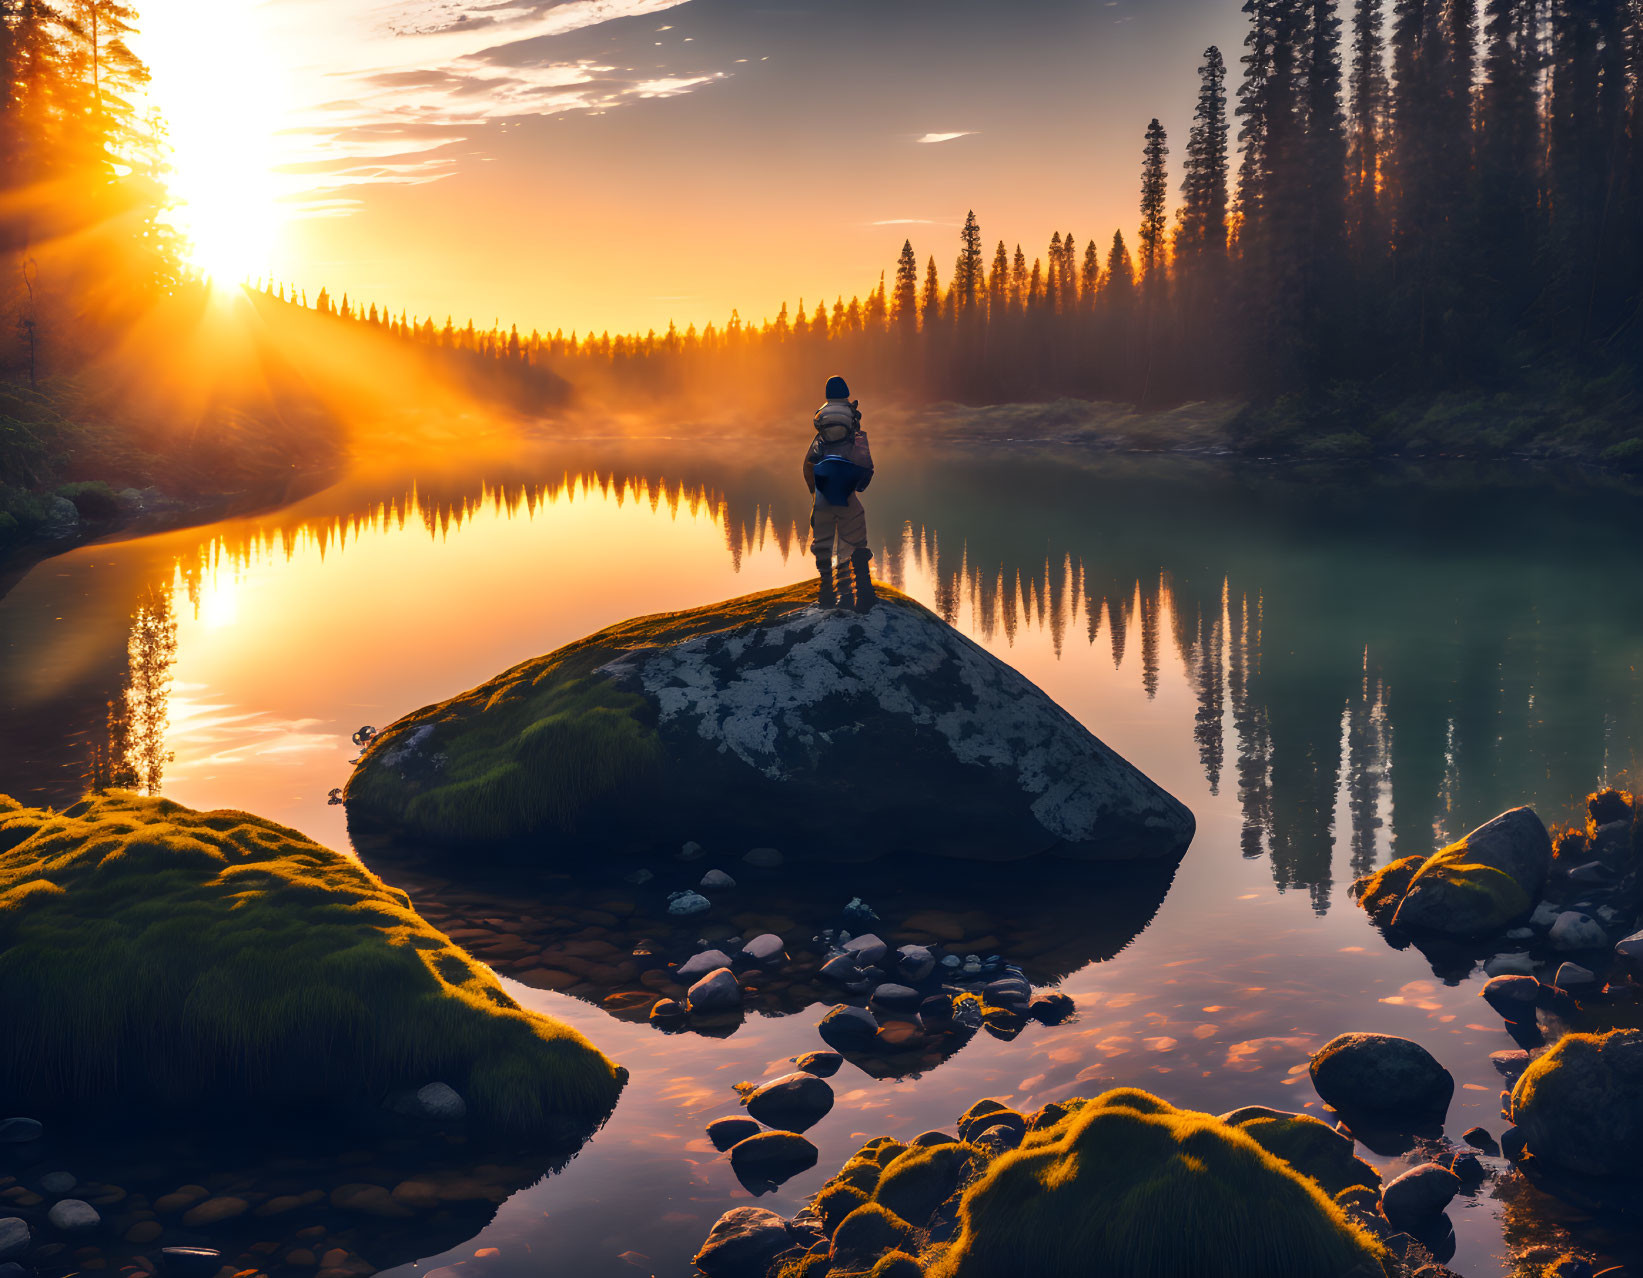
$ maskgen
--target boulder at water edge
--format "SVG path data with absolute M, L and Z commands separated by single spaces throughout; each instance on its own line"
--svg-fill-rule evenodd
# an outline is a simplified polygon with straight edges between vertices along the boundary
M 1462 937 L 1481 936 L 1498 931 L 1529 912 L 1538 900 L 1551 866 L 1552 850 L 1548 831 L 1531 808 L 1520 807 L 1501 814 L 1426 859 L 1404 858 L 1353 884 L 1356 896 L 1378 922 L 1417 932 Z
M 908 1146 L 881 1138 L 864 1145 L 816 1195 L 812 1211 L 830 1240 L 831 1274 L 940 1274 L 945 1278 L 995 1278 L 999 1275 L 1072 1278 L 1093 1274 L 1245 1278 L 1256 1275 L 1314 1278 L 1382 1278 L 1390 1261 L 1378 1242 L 1343 1213 L 1302 1160 L 1293 1165 L 1260 1143 L 1263 1134 L 1292 1149 L 1293 1157 L 1316 1152 L 1319 1128 L 1331 1144 L 1323 1156 L 1333 1169 L 1350 1156 L 1350 1142 L 1316 1122 L 1274 1111 L 1247 1111 L 1248 1128 L 1181 1108 L 1136 1089 L 1117 1089 L 1091 1099 L 1072 1098 L 1033 1113 L 1018 1149 L 965 1143 L 935 1133 Z M 781 1275 L 828 1272 L 821 1262 L 801 1262 Z M 979 1102 L 965 1118 L 1006 1111 L 998 1102 Z
M 345 791 L 351 820 L 426 842 L 489 846 L 531 858 L 592 848 L 644 851 L 676 846 L 681 832 L 709 829 L 723 845 L 756 844 L 780 836 L 783 852 L 827 860 L 869 859 L 908 851 L 1003 861 L 1047 853 L 1091 861 L 1179 858 L 1195 831 L 1192 813 L 1096 738 L 1026 678 L 909 598 L 885 587 L 881 604 L 865 615 L 814 607 L 807 587 L 765 592 L 694 610 L 631 620 L 518 666 L 480 687 L 399 719 L 372 743 Z
M 1511 1119 L 1537 1163 L 1565 1173 L 1643 1180 L 1643 1030 L 1617 1030 L 1602 1034 L 1568 1034 L 1528 1066 L 1511 1091 Z
M 276 1110 L 330 1103 L 356 1108 L 411 1086 L 449 1114 L 455 1100 L 477 1124 L 514 1134 L 573 1139 L 586 1134 L 614 1105 L 626 1075 L 570 1026 L 519 1006 L 488 971 L 416 914 L 407 897 L 349 858 L 271 822 L 237 811 L 195 811 L 166 800 L 112 792 L 53 813 L 0 797 L 0 974 L 6 1032 L 0 1034 L 0 1095 L 45 1112 L 122 1102 L 137 1108 Z

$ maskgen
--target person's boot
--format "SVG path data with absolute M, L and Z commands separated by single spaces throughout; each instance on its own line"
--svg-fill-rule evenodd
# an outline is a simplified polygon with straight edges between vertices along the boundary
M 864 613 L 870 610 L 877 600 L 873 587 L 870 575 L 871 552 L 864 548 L 853 552 L 851 559 L 851 566 L 854 572 L 855 595 L 854 608 L 859 613 Z
M 818 556 L 816 563 L 819 577 L 818 606 L 828 609 L 838 607 L 838 598 L 835 586 L 834 568 L 830 558 L 825 560 Z
M 854 605 L 851 586 L 850 569 L 848 562 L 840 561 L 835 568 L 837 594 L 839 607 L 846 610 L 852 609 Z

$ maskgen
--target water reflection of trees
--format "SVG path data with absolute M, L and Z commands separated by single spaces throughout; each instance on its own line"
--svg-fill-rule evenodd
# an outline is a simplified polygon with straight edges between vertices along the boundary
M 170 592 L 150 586 L 132 614 L 124 679 L 120 691 L 107 701 L 107 738 L 94 744 L 90 782 L 95 789 L 120 788 L 155 794 L 161 790 L 164 769 L 174 756 L 166 747 L 172 667 L 176 659 L 177 629 Z
M 1306 892 L 1325 910 L 1336 875 L 1361 872 L 1386 853 L 1422 850 L 1508 806 L 1529 800 L 1555 816 L 1599 779 L 1628 767 L 1642 721 L 1636 665 L 1643 645 L 1643 595 L 1631 587 L 1627 550 L 1643 527 L 1632 490 L 1582 479 L 1565 487 L 1544 475 L 1357 476 L 1349 483 L 1173 459 L 1152 463 L 1102 457 L 980 453 L 898 458 L 871 493 L 879 575 L 900 586 L 924 582 L 939 613 L 1006 647 L 1039 633 L 1063 656 L 1072 644 L 1101 649 L 1149 695 L 1183 684 L 1194 701 L 1190 735 L 1210 791 L 1233 786 L 1242 816 L 1242 854 L 1269 857 L 1277 884 Z M 350 483 L 283 513 L 218 528 L 193 556 L 167 565 L 195 601 L 205 574 L 314 546 L 327 555 L 384 529 L 418 528 L 441 539 L 488 512 L 528 518 L 549 503 L 597 500 L 713 520 L 734 563 L 771 546 L 805 570 L 805 501 L 787 457 L 724 459 L 695 446 L 649 443 L 555 448 L 551 468 L 529 458 L 481 473 Z

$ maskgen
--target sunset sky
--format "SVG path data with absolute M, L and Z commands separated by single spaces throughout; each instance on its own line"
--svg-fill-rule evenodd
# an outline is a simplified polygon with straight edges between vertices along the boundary
M 424 314 L 551 329 L 638 329 L 771 315 L 781 303 L 868 291 L 909 236 L 922 259 L 933 253 L 946 279 L 966 209 L 976 210 L 989 251 L 1000 236 L 1038 256 L 1056 229 L 1105 242 L 1119 226 L 1133 238 L 1143 127 L 1156 114 L 1170 132 L 1173 190 L 1205 46 L 1218 43 L 1236 70 L 1244 26 L 1237 0 L 504 0 L 212 0 L 147 0 L 140 49 L 154 70 L 153 96 L 171 128 L 183 225 L 196 242 L 196 261 L 221 277 L 262 276 Z

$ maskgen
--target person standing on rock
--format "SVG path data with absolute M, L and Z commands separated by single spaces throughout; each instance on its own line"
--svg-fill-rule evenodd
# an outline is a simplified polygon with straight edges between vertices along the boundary
M 859 613 L 869 610 L 875 601 L 869 568 L 871 557 L 867 536 L 865 511 L 858 495 L 871 482 L 874 467 L 858 404 L 851 397 L 845 378 L 834 375 L 825 386 L 826 401 L 814 415 L 815 438 L 806 453 L 803 466 L 804 479 L 814 497 L 812 515 L 812 549 L 820 579 L 818 602 L 823 607 L 850 606 L 851 571 L 854 575 L 854 607 Z M 838 565 L 835 578 L 835 551 Z

